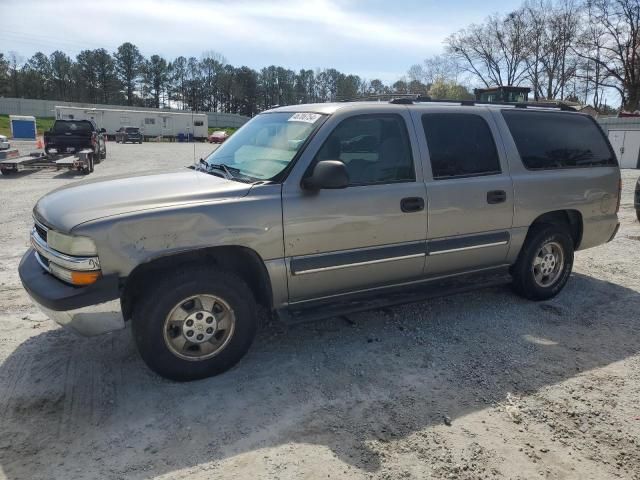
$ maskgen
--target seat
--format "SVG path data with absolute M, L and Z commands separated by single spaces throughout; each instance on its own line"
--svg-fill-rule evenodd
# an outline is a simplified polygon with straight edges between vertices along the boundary
M 372 181 L 379 182 L 387 180 L 392 180 L 406 177 L 406 173 L 401 171 L 408 166 L 406 161 L 409 157 L 406 143 L 403 139 L 398 126 L 395 122 L 388 122 L 382 132 L 381 144 L 380 144 L 378 161 L 375 162 L 372 174 L 373 178 Z

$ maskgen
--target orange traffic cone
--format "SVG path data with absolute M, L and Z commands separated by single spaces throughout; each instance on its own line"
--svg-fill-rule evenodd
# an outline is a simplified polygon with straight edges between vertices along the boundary
M 38 137 L 37 140 L 36 145 L 36 149 L 43 149 L 43 142 L 41 137 Z

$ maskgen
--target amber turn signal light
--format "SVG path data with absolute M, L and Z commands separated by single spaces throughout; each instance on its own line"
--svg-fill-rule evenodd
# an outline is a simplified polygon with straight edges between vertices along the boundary
M 71 283 L 78 286 L 89 285 L 94 283 L 101 277 L 101 273 L 98 271 L 83 272 L 79 271 L 71 271 Z

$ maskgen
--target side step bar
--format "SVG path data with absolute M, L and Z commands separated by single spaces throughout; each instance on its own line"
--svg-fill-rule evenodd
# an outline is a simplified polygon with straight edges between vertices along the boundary
M 503 285 L 510 283 L 512 278 L 508 271 L 509 267 L 505 266 L 479 272 L 429 280 L 381 289 L 381 288 L 353 294 L 300 303 L 278 311 L 279 318 L 286 324 L 295 324 L 318 320 L 353 313 L 412 303 L 417 303 L 429 299 Z

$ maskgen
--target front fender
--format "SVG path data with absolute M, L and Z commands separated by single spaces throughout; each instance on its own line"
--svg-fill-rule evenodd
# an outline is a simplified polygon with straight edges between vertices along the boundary
M 244 197 L 213 202 L 205 202 L 129 213 L 100 219 L 84 223 L 74 228 L 73 233 L 91 237 L 95 240 L 104 274 L 116 273 L 121 277 L 127 277 L 136 266 L 160 257 L 197 249 L 219 246 L 239 246 L 251 249 L 266 261 L 284 258 L 280 185 L 260 185 L 252 188 L 249 194 Z

